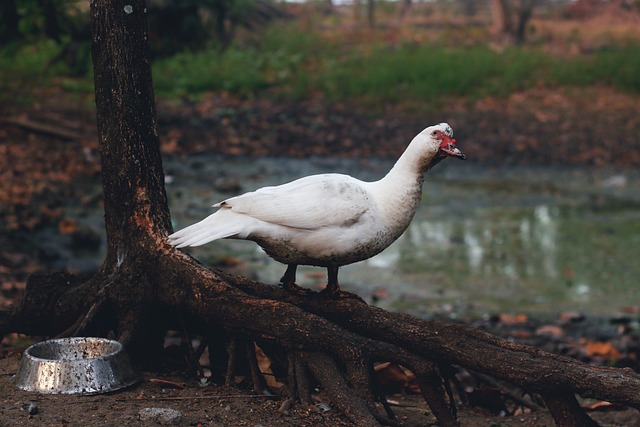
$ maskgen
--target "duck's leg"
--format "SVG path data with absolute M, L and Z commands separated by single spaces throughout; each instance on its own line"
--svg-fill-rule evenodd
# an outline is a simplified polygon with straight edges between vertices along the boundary
M 338 271 L 339 267 L 335 266 L 327 267 L 328 276 L 327 285 L 320 293 L 323 295 L 333 298 L 354 298 L 363 302 L 365 301 L 359 296 L 353 293 L 341 290 L 338 281 Z
M 290 289 L 292 285 L 296 285 L 295 284 L 297 265 L 295 264 L 288 264 L 287 269 L 283 276 L 282 276 L 280 280 L 280 284 L 286 289 Z
M 320 292 L 324 294 L 331 296 L 338 296 L 341 292 L 338 281 L 338 271 L 339 267 L 335 266 L 327 267 L 328 278 L 326 288 Z
M 310 291 L 299 286 L 295 283 L 296 277 L 297 264 L 288 264 L 287 269 L 280 281 L 281 286 L 287 291 L 300 294 L 309 292 Z

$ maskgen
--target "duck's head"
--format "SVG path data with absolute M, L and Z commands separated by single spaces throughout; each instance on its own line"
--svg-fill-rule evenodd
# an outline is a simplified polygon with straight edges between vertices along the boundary
M 421 151 L 425 149 L 429 153 L 427 163 L 424 164 L 427 170 L 434 166 L 447 157 L 453 157 L 465 160 L 466 156 L 456 145 L 456 141 L 453 137 L 453 129 L 446 123 L 441 123 L 426 128 L 415 138 L 420 141 Z
M 436 157 L 444 158 L 449 156 L 458 158 L 463 160 L 466 159 L 466 154 L 461 151 L 456 145 L 456 141 L 453 137 L 453 129 L 446 123 L 440 123 L 440 124 L 429 127 L 424 132 L 428 133 L 430 139 L 438 145 L 438 149 Z

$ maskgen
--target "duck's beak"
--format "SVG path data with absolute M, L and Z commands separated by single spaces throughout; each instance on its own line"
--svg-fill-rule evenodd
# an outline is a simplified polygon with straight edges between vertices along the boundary
M 456 140 L 442 133 L 440 136 L 442 141 L 440 145 L 439 150 L 446 155 L 458 158 L 464 160 L 466 159 L 466 154 L 461 151 L 456 145 Z

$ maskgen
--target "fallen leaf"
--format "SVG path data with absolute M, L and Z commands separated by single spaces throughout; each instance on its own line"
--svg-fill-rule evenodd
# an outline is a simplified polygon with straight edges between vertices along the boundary
M 323 272 L 309 272 L 305 274 L 305 277 L 312 279 L 324 279 L 325 275 L 325 273 Z
M 561 327 L 553 325 L 543 325 L 536 329 L 535 334 L 539 336 L 541 336 L 560 337 L 564 335 L 564 331 Z
M 573 323 L 581 321 L 585 319 L 585 315 L 583 313 L 579 312 L 575 311 L 577 312 L 564 312 L 560 314 L 558 322 L 561 324 Z
M 610 342 L 596 341 L 590 341 L 584 340 L 585 342 L 584 346 L 586 351 L 589 356 L 602 356 L 607 358 L 616 359 L 620 358 L 620 351 L 615 348 Z
M 404 392 L 410 382 L 404 370 L 401 366 L 389 362 L 385 362 L 375 366 L 374 368 L 375 376 L 375 380 L 386 393 L 400 393 Z
M 62 234 L 71 234 L 75 232 L 78 228 L 79 224 L 75 221 L 68 219 L 62 219 L 59 223 L 58 225 L 58 229 L 61 235 Z
M 390 294 L 386 289 L 382 288 L 376 288 L 372 294 L 372 298 L 379 300 L 389 298 Z
M 606 412 L 610 411 L 623 410 L 628 407 L 621 405 L 605 401 L 597 401 L 593 403 L 588 405 L 583 405 L 582 408 L 586 410 L 593 411 Z
M 502 313 L 504 314 L 500 314 L 499 319 L 500 323 L 502 323 L 506 325 L 512 325 L 524 323 L 528 321 L 528 317 L 527 315 L 522 313 L 518 314 L 510 314 Z
M 240 258 L 235 257 L 231 256 L 226 256 L 219 260 L 218 265 L 227 267 L 231 267 L 240 265 L 244 263 L 245 261 Z
M 268 386 L 274 388 L 280 388 L 285 385 L 277 380 L 271 368 L 271 361 L 270 359 L 259 346 L 254 344 L 255 348 L 256 356 L 260 372 L 262 373 Z

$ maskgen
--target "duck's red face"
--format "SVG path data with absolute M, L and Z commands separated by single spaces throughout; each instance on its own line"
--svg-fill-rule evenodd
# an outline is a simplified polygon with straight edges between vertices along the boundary
M 444 154 L 448 156 L 456 157 L 460 159 L 466 159 L 466 155 L 456 146 L 456 140 L 443 133 L 444 132 L 437 130 L 439 131 L 435 131 L 438 139 L 442 141 L 439 147 L 439 151 Z

